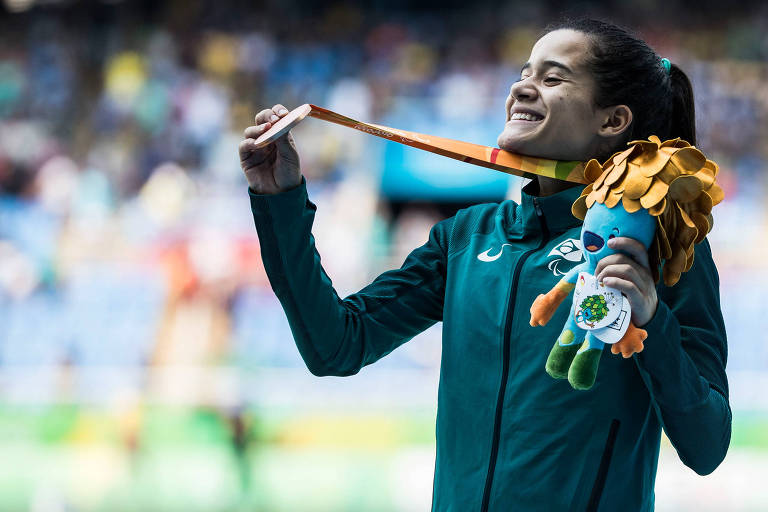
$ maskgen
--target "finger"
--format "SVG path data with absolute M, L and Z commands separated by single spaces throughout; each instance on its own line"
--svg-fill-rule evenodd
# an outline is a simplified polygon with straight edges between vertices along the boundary
M 606 267 L 610 265 L 619 264 L 634 264 L 640 266 L 636 261 L 629 256 L 620 252 L 615 254 L 611 254 L 603 258 L 597 263 L 594 274 L 596 277 Z
M 606 277 L 603 282 L 607 286 L 618 290 L 625 294 L 634 310 L 636 306 L 640 304 L 644 296 L 634 282 L 617 277 Z
M 289 113 L 288 109 L 281 104 L 277 104 L 272 107 L 272 112 L 277 115 L 277 116 L 282 117 Z
M 614 237 L 616 238 L 609 239 L 607 243 L 609 247 L 615 250 L 623 252 L 629 255 L 644 267 L 649 267 L 649 263 L 647 250 L 642 243 L 635 239 L 628 237 Z
M 264 109 L 258 113 L 255 117 L 255 125 L 259 125 L 270 121 L 271 116 L 275 114 L 271 109 Z
M 246 139 L 249 138 L 255 139 L 262 134 L 272 127 L 272 123 L 269 122 L 255 126 L 249 126 L 244 130 L 243 134 Z
M 274 160 L 276 151 L 273 145 L 269 145 L 265 147 L 258 147 L 255 139 L 248 138 L 240 142 L 239 149 L 241 164 L 246 168 L 257 167 L 265 162 Z
M 256 149 L 255 144 L 255 139 L 248 138 L 241 141 L 238 146 L 241 162 L 245 161 L 247 159 L 252 155 L 254 150 Z
M 643 267 L 637 267 L 638 264 L 633 262 L 633 264 L 615 264 L 607 266 L 596 276 L 597 281 L 605 283 L 605 279 L 609 277 L 615 277 L 625 279 L 633 282 L 640 288 L 644 288 L 645 286 L 643 275 L 639 272 Z
M 299 157 L 296 148 L 295 142 L 291 133 L 289 132 L 280 137 L 275 142 L 277 151 L 280 156 L 281 157 L 288 162 L 294 164 L 298 164 Z
M 632 267 L 617 268 L 612 266 L 604 270 L 602 276 L 597 278 L 599 282 L 606 286 L 615 288 L 610 284 L 612 279 L 620 279 L 632 283 L 638 291 L 643 297 L 647 295 L 653 287 L 652 276 L 644 269 L 639 269 Z

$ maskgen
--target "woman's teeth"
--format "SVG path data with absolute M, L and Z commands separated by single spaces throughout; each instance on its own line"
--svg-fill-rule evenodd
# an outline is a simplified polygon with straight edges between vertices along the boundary
M 543 119 L 543 116 L 533 114 L 525 113 L 521 113 L 513 113 L 510 118 L 512 120 L 538 121 Z

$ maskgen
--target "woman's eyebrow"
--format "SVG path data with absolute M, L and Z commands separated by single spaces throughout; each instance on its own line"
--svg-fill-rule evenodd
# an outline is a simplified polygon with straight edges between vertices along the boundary
M 542 62 L 542 66 L 546 68 L 553 67 L 560 68 L 568 73 L 574 73 L 568 66 L 557 61 L 551 60 L 547 60 Z M 521 73 L 532 66 L 530 62 L 526 62 L 521 69 Z

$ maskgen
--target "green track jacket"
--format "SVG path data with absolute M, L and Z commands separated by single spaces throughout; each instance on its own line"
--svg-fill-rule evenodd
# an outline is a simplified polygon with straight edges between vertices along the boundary
M 658 284 L 659 303 L 654 318 L 643 327 L 648 333 L 644 351 L 626 360 L 604 349 L 595 385 L 588 391 L 575 391 L 566 380 L 554 380 L 544 370 L 545 361 L 570 309 L 564 303 L 545 327 L 531 328 L 529 309 L 536 296 L 549 290 L 577 261 L 581 223 L 569 210 L 582 188 L 577 186 L 546 197 L 534 197 L 523 191 L 521 204 L 510 201 L 472 206 L 433 226 L 428 241 L 409 255 L 400 269 L 387 272 L 358 292 L 341 300 L 321 265 L 311 232 L 316 206 L 308 200 L 304 179 L 299 187 L 276 195 L 249 194 L 263 259 L 273 289 L 285 310 L 296 344 L 310 372 L 316 375 L 350 376 L 384 356 L 436 322 L 444 322 L 436 431 L 436 459 L 432 510 L 441 512 L 532 511 L 648 511 L 654 509 L 654 485 L 662 427 L 685 464 L 701 475 L 711 473 L 723 459 L 730 441 L 731 421 L 725 365 L 727 355 L 726 336 L 719 301 L 719 279 L 707 240 L 696 246 L 694 265 L 672 289 Z

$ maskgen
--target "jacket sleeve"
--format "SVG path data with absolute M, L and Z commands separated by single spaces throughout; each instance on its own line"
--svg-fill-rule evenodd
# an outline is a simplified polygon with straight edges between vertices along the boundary
M 259 238 L 262 258 L 270 283 L 284 310 L 299 351 L 310 372 L 319 376 L 331 375 L 344 376 L 356 374 L 360 369 L 384 356 L 419 333 L 442 319 L 445 285 L 447 236 L 454 219 L 444 220 L 433 227 L 426 243 L 409 254 L 401 268 L 384 273 L 366 287 L 342 300 L 334 290 L 331 280 L 322 268 L 311 231 L 316 207 L 307 197 L 306 183 L 304 178 L 298 187 L 276 195 L 258 195 L 249 190 L 252 211 Z
M 671 288 L 661 284 L 657 287 L 659 300 L 654 317 L 643 327 L 648 333 L 644 351 L 634 356 L 642 376 L 652 396 L 664 430 L 683 463 L 701 475 L 709 474 L 723 461 L 728 448 L 731 435 L 731 411 L 728 399 L 728 384 L 725 370 L 727 355 L 727 343 L 719 296 L 719 278 L 707 239 L 695 247 L 694 263 L 689 271 L 682 274 L 679 282 Z

